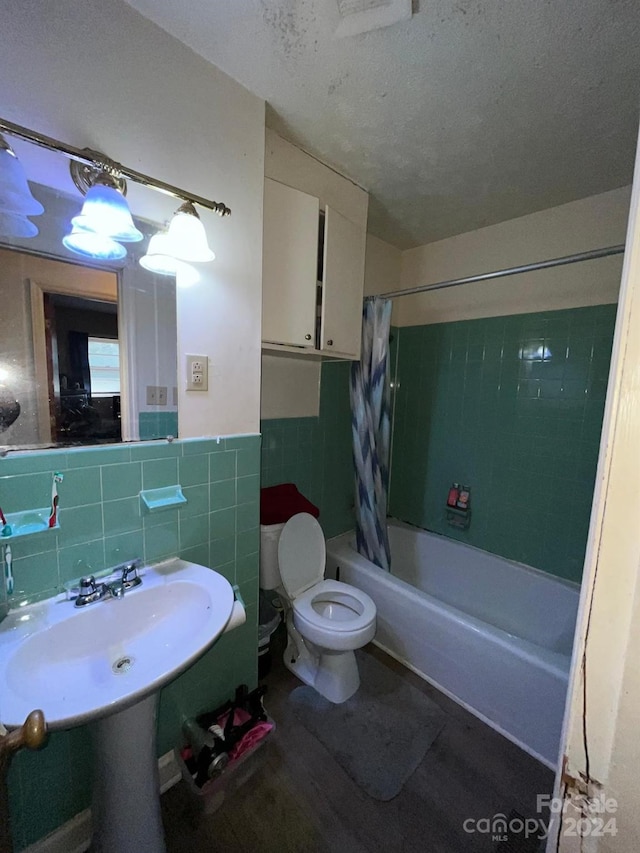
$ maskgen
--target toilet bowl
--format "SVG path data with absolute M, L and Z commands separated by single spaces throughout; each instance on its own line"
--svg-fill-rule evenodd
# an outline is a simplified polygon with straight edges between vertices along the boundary
M 364 592 L 344 583 L 324 578 L 326 555 L 325 542 L 321 527 L 311 514 L 299 513 L 291 518 L 279 532 L 277 555 L 278 579 L 287 604 L 288 643 L 284 656 L 284 664 L 305 683 L 311 686 L 333 703 L 342 703 L 355 693 L 361 683 L 354 651 L 374 638 L 376 623 L 376 608 L 372 599 Z M 276 576 L 273 565 L 264 565 L 260 567 L 273 583 Z M 271 547 L 271 556 L 266 559 L 272 563 L 275 549 Z

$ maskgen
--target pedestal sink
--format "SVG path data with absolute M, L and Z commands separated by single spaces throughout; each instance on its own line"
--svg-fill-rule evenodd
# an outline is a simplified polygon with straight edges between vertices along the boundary
M 18 727 L 35 707 L 43 710 L 50 730 L 62 730 L 89 722 L 93 728 L 95 751 L 93 806 L 93 850 L 108 853 L 161 853 L 165 848 L 160 814 L 156 743 L 156 717 L 158 690 L 199 658 L 225 629 L 233 611 L 234 593 L 226 578 L 207 568 L 175 559 L 146 568 L 140 573 L 144 582 L 120 599 L 111 598 L 78 609 L 64 595 L 11 611 L 0 625 L 0 720 L 9 728 Z

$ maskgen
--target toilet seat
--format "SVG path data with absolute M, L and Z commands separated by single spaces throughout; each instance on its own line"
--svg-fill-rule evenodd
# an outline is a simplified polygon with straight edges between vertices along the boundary
M 278 558 L 283 585 L 292 602 L 294 611 L 297 617 L 318 628 L 342 633 L 361 630 L 369 626 L 375 618 L 376 608 L 371 598 L 364 592 L 338 581 L 323 579 L 326 559 L 326 548 L 323 532 L 317 520 L 308 513 L 299 513 L 289 520 L 282 531 L 278 547 Z
M 283 587 L 291 600 L 295 599 L 301 594 L 323 580 L 326 560 L 326 546 L 322 529 L 316 519 L 308 513 L 300 513 L 293 516 L 284 526 L 278 544 L 278 564 Z
M 295 616 L 312 626 L 340 633 L 360 631 L 368 626 L 375 620 L 376 608 L 372 599 L 364 592 L 342 582 L 331 580 L 323 580 L 292 601 Z

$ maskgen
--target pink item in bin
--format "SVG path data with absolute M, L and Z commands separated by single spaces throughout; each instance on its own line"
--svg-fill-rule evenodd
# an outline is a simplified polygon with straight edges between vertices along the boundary
M 245 753 L 256 746 L 273 728 L 273 724 L 268 722 L 259 722 L 246 732 L 244 736 L 234 746 L 229 752 L 229 760 L 232 762 L 238 759 Z M 234 708 L 233 726 L 240 726 L 250 720 L 251 716 L 242 708 Z M 218 718 L 217 725 L 224 730 L 226 724 L 230 713 L 227 713 Z
M 250 729 L 230 753 L 230 759 L 233 761 L 238 759 L 244 754 L 257 746 L 259 742 L 269 734 L 273 728 L 273 724 L 268 722 L 257 723 L 252 729 Z

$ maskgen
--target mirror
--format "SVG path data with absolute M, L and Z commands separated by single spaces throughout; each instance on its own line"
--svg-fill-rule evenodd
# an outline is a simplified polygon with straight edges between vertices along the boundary
M 0 216 L 0 450 L 93 444 L 160 438 L 178 435 L 177 392 L 176 278 L 147 271 L 139 263 L 151 239 L 170 218 L 180 203 L 149 188 L 129 183 L 127 199 L 136 227 L 145 235 L 141 242 L 126 243 L 126 256 L 118 261 L 104 262 L 80 257 L 63 246 L 62 238 L 69 233 L 71 219 L 80 213 L 84 199 L 71 180 L 68 160 L 64 155 L 7 137 L 26 173 L 33 196 L 42 204 L 45 213 L 29 218 L 39 231 L 32 237 L 7 236 Z

